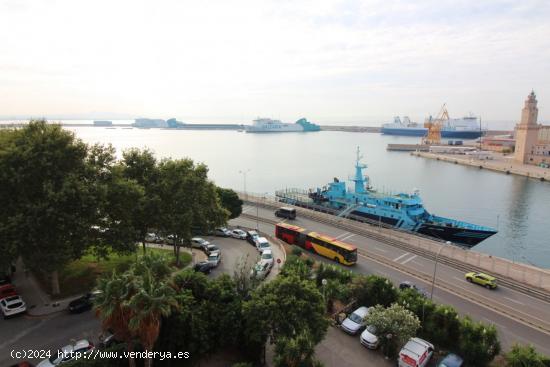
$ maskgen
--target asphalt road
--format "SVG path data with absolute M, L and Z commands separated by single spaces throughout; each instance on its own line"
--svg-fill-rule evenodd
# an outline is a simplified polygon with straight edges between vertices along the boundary
M 442 279 L 456 285 L 457 290 L 464 289 L 477 295 L 469 299 L 461 297 L 449 291 L 435 287 L 433 297 L 436 302 L 453 305 L 463 315 L 469 315 L 477 320 L 493 324 L 497 327 L 503 348 L 507 349 L 515 343 L 532 344 L 542 353 L 550 356 L 550 335 L 511 317 L 481 304 L 474 298 L 485 299 L 501 303 L 521 312 L 534 316 L 542 320 L 550 320 L 550 304 L 504 287 L 500 287 L 495 290 L 488 290 L 482 287 L 466 282 L 463 273 L 446 265 L 438 264 L 437 271 L 437 279 Z M 335 227 L 303 218 L 298 218 L 291 223 L 305 228 L 323 233 L 355 245 L 360 249 L 375 253 L 403 266 L 413 272 L 420 272 L 432 275 L 434 267 L 433 261 L 377 241 L 372 239 L 349 233 Z M 404 280 L 410 280 L 430 292 L 431 285 L 382 263 L 377 262 L 359 255 L 358 263 L 350 269 L 360 273 L 381 275 L 389 278 L 397 284 Z M 276 219 L 272 210 L 261 208 L 257 211 L 256 206 L 244 206 L 243 211 L 252 215 L 258 213 L 261 218 Z M 256 220 L 240 217 L 231 222 L 236 225 L 256 227 Z M 259 221 L 259 229 L 267 233 L 274 234 L 274 226 Z M 330 262 L 326 258 L 317 257 L 319 260 Z
M 27 360 L 37 364 L 42 359 L 34 358 L 19 358 L 15 360 L 11 358 L 11 351 L 45 350 L 49 350 L 53 353 L 61 347 L 77 340 L 83 339 L 87 339 L 96 345 L 99 341 L 100 329 L 100 324 L 91 311 L 78 314 L 70 314 L 63 312 L 44 317 L 38 318 L 27 316 L 22 316 L 6 320 L 0 319 L 0 366 L 8 366 L 22 360 Z

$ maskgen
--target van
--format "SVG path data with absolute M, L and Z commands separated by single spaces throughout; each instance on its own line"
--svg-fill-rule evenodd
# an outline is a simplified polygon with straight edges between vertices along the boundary
M 263 252 L 264 250 L 271 249 L 270 244 L 266 238 L 264 237 L 259 237 L 255 239 L 255 241 L 256 247 L 258 251 Z
M 423 367 L 427 366 L 434 352 L 434 345 L 422 339 L 418 338 L 411 338 L 405 345 L 401 350 L 399 354 L 398 365 L 400 367 Z
M 294 208 L 286 207 L 281 207 L 275 211 L 275 216 L 288 219 L 295 219 L 296 217 L 296 211 Z

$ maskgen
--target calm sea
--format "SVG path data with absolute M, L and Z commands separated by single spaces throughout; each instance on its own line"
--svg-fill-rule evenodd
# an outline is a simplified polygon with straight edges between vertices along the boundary
M 245 182 L 242 172 L 246 172 L 246 188 L 249 192 L 273 194 L 276 189 L 296 187 L 306 189 L 324 185 L 334 178 L 347 179 L 354 173 L 355 148 L 359 146 L 364 156 L 363 162 L 369 164 L 366 171 L 376 189 L 392 192 L 419 190 L 426 208 L 434 214 L 498 228 L 499 233 L 478 245 L 475 250 L 543 267 L 550 268 L 550 183 L 512 175 L 508 175 L 411 156 L 407 153 L 385 151 L 387 143 L 415 143 L 419 138 L 385 136 L 380 134 L 335 132 L 265 134 L 250 134 L 234 131 L 200 131 L 82 127 L 69 128 L 87 143 L 111 143 L 120 155 L 124 149 L 134 147 L 151 149 L 158 157 L 189 158 L 208 165 L 211 179 L 220 186 L 243 190 Z

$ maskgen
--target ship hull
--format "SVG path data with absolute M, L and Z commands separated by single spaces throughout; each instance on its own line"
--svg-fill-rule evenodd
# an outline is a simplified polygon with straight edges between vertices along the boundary
M 454 244 L 458 244 L 470 248 L 478 244 L 496 233 L 496 231 L 492 231 L 455 227 L 450 227 L 442 225 L 432 224 L 427 224 L 423 223 L 417 231 L 418 233 L 446 241 L 450 241 Z
M 427 133 L 427 129 L 419 128 L 421 129 L 413 129 L 415 128 L 407 129 L 400 129 L 394 128 L 396 129 L 382 127 L 381 130 L 382 134 L 390 135 L 407 136 L 416 136 L 421 137 L 426 135 Z
M 453 130 L 441 130 L 441 138 L 467 139 L 477 139 L 482 135 L 482 131 L 476 130 L 459 131 Z M 390 135 L 405 136 L 416 136 L 421 137 L 427 135 L 427 129 L 417 129 L 413 128 L 409 129 L 398 129 L 386 128 L 382 127 L 381 130 L 382 134 Z

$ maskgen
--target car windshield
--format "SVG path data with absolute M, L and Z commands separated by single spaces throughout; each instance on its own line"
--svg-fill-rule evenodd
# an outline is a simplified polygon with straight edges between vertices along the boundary
M 48 360 L 52 365 L 56 365 L 61 356 L 64 356 L 64 352 L 61 350 L 59 350 L 52 354 L 52 355 Z
M 209 245 L 208 248 L 210 251 L 216 251 L 220 249 L 215 245 Z
M 264 243 L 260 243 L 260 247 L 262 248 L 266 248 L 270 247 L 270 244 L 266 242 Z
M 210 260 L 216 260 L 218 259 L 218 255 L 216 254 L 212 255 L 211 255 L 207 258 Z
M 349 317 L 350 320 L 358 324 L 361 324 L 363 320 L 362 319 L 360 316 L 355 313 L 352 313 Z
M 270 253 L 263 252 L 261 257 L 262 259 L 266 259 L 268 260 L 273 258 L 272 254 Z
M 376 336 L 377 333 L 375 332 L 377 331 L 375 326 L 373 325 L 369 325 L 366 329 L 369 333 Z
M 348 262 L 356 262 L 357 260 L 357 252 L 355 249 L 354 251 L 346 253 L 345 258 Z
M 22 306 L 22 303 L 21 302 L 18 302 L 11 304 L 6 307 L 12 309 L 17 308 Z

